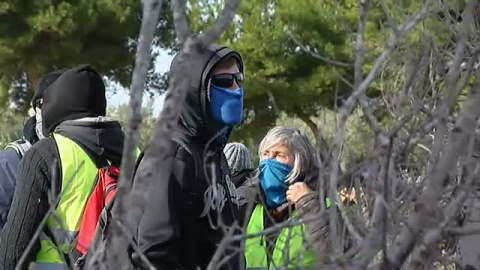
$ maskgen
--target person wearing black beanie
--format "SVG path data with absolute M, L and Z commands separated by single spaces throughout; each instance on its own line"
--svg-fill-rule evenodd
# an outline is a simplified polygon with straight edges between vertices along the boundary
M 41 100 L 43 97 L 44 93 L 48 87 L 54 83 L 67 69 L 63 69 L 61 70 L 55 71 L 42 76 L 37 85 L 37 91 L 35 92 L 31 102 L 32 109 L 33 108 L 37 107 L 37 101 Z
M 43 95 L 47 88 L 57 80 L 67 69 L 63 69 L 61 70 L 55 71 L 42 76 L 37 85 L 37 90 L 34 95 L 31 102 L 31 110 L 34 114 L 27 121 L 24 126 L 23 133 L 25 139 L 32 144 L 45 137 L 43 131 L 42 125 L 41 110 L 41 105 L 43 101 Z
M 9 210 L 11 205 L 17 177 L 17 172 L 20 162 L 20 161 L 28 149 L 39 140 L 39 134 L 41 138 L 41 129 L 38 129 L 36 123 L 39 116 L 36 112 L 38 108 L 35 104 L 39 104 L 36 100 L 41 100 L 44 92 L 54 81 L 60 77 L 64 70 L 60 70 L 42 76 L 37 85 L 37 90 L 34 98 L 32 101 L 32 107 L 31 111 L 33 115 L 25 122 L 23 129 L 23 137 L 8 144 L 5 149 L 0 151 L 0 229 L 2 229 L 6 221 Z
M 74 205 L 81 208 L 67 210 L 57 209 L 56 211 L 78 212 L 83 213 L 83 201 L 79 202 L 85 195 L 90 176 L 96 177 L 96 170 L 88 170 L 80 171 L 82 177 L 76 179 L 74 184 L 77 188 L 64 193 L 62 189 L 69 189 L 65 184 L 65 174 L 69 169 L 83 167 L 78 164 L 77 159 L 88 160 L 89 164 L 101 168 L 108 164 L 120 166 L 123 149 L 124 134 L 119 123 L 105 118 L 106 106 L 105 87 L 101 77 L 90 65 L 82 65 L 66 71 L 46 89 L 41 98 L 34 99 L 33 103 L 38 104 L 45 138 L 36 143 L 26 154 L 20 163 L 17 183 L 10 212 L 0 237 L 0 269 L 28 269 L 30 263 L 34 263 L 34 270 L 39 261 L 39 254 L 45 251 L 44 240 L 41 245 L 37 238 L 34 245 L 29 251 L 23 265 L 18 265 L 21 256 L 50 207 L 50 198 L 59 196 L 68 201 L 67 207 Z M 78 149 L 71 159 L 59 153 L 67 153 L 71 149 Z M 70 218 L 66 221 L 73 223 L 81 221 Z M 60 267 L 65 267 L 62 263 L 53 265 Z M 62 144 L 59 140 L 68 142 Z

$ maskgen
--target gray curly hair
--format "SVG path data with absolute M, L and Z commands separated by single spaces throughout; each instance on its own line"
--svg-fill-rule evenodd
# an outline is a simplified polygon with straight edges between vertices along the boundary
M 262 140 L 259 147 L 259 158 L 267 150 L 275 146 L 284 145 L 289 149 L 294 158 L 294 163 L 292 171 L 285 181 L 290 184 L 302 174 L 310 171 L 316 163 L 315 152 L 314 148 L 305 133 L 297 128 L 285 126 L 278 126 L 270 130 Z

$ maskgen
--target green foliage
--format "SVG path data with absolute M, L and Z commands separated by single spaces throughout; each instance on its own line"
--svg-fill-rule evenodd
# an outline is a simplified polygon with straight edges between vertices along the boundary
M 61 0 L 34 0 L 22 1 L 14 0 L 0 5 L 0 66 L 0 105 L 5 105 L 10 97 L 23 111 L 28 107 L 28 102 L 33 94 L 32 90 L 40 76 L 51 71 L 87 63 L 91 64 L 101 73 L 111 79 L 125 86 L 129 84 L 134 61 L 136 42 L 140 26 L 141 12 L 141 2 L 134 0 L 98 0 L 94 1 L 86 0 L 73 1 Z M 164 7 L 158 29 L 158 36 L 155 43 L 164 47 L 171 47 L 173 41 L 171 21 L 170 9 L 168 1 L 164 1 Z
M 300 47 L 296 40 L 312 51 L 324 57 L 351 64 L 353 63 L 352 33 L 357 22 L 358 10 L 355 6 L 356 1 L 270 0 L 243 0 L 241 4 L 234 22 L 218 43 L 228 45 L 243 54 L 246 66 L 245 100 L 246 110 L 246 121 L 233 135 L 234 140 L 242 140 L 250 137 L 257 143 L 282 114 L 292 117 L 308 120 L 319 116 L 321 109 L 334 109 L 351 90 L 344 81 L 352 81 L 353 70 L 352 65 L 345 67 L 332 64 L 314 57 Z M 207 25 L 211 24 L 219 9 L 223 5 L 223 1 L 191 1 L 191 10 L 189 14 L 190 24 L 196 31 L 202 31 Z M 378 28 L 373 22 L 371 28 Z
M 140 130 L 139 146 L 142 151 L 149 140 L 151 132 L 155 124 L 156 119 L 156 115 L 154 115 L 154 99 L 151 99 L 142 109 L 142 124 Z M 107 116 L 115 120 L 119 121 L 124 129 L 128 126 L 129 112 L 129 104 L 123 104 L 116 107 L 109 107 L 107 111 Z
M 0 149 L 4 149 L 5 146 L 9 143 L 22 137 L 23 135 L 23 126 L 24 122 L 28 119 L 28 115 L 20 115 L 13 112 L 13 110 L 8 110 L 0 115 Z

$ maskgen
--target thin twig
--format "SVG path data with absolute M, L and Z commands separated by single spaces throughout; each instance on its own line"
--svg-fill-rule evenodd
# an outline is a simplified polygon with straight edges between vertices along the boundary
M 359 18 L 358 29 L 356 35 L 356 46 L 355 50 L 356 52 L 356 56 L 354 64 L 354 89 L 358 88 L 363 79 L 362 73 L 363 69 L 364 60 L 365 56 L 364 57 L 365 50 L 364 39 L 368 15 L 369 5 L 369 0 L 359 0 L 360 8 L 360 13 Z
M 328 58 L 321 55 L 311 50 L 310 50 L 296 38 L 295 37 L 291 32 L 287 32 L 286 34 L 305 52 L 308 53 L 315 58 L 326 62 L 328 63 L 342 67 L 351 67 L 354 65 L 352 64 L 346 63 Z
M 435 136 L 434 143 L 432 147 L 432 153 L 429 164 L 436 164 L 437 159 L 439 158 L 440 152 L 444 144 L 445 135 L 447 129 L 445 120 L 455 103 L 460 92 L 457 88 L 458 79 L 461 71 L 460 67 L 463 61 L 468 39 L 469 25 L 472 22 L 466 18 L 462 24 L 462 35 L 460 35 L 459 40 L 456 44 L 454 59 L 452 65 L 451 65 L 446 77 L 446 93 L 441 106 L 438 111 L 439 124 L 437 125 L 437 129 Z M 474 1 L 468 1 L 467 6 L 472 7 Z M 474 11 L 467 8 L 465 14 L 471 13 Z M 431 166 L 431 170 L 435 167 Z M 472 15 L 467 17 L 473 17 Z
M 366 89 L 371 85 L 381 71 L 384 64 L 400 39 L 406 35 L 419 22 L 426 17 L 429 12 L 430 5 L 430 1 L 428 1 L 422 8 L 420 12 L 413 16 L 413 17 L 400 27 L 399 31 L 396 32 L 387 40 L 386 47 L 375 62 L 372 69 L 366 78 L 362 82 L 358 82 L 358 86 L 354 90 L 354 91 L 346 101 L 340 110 L 340 114 L 337 126 L 337 130 L 332 145 L 332 154 L 330 167 L 331 171 L 330 176 L 330 196 L 335 197 L 335 188 L 337 183 L 339 168 L 340 147 L 344 138 L 344 133 L 347 120 L 353 109 L 358 98 L 365 93 Z M 332 231 L 331 233 L 333 238 L 337 237 L 336 233 L 335 226 L 332 226 Z M 338 251 L 340 247 L 338 245 L 334 245 L 335 249 Z M 331 215 L 331 221 L 334 221 L 335 216 Z M 363 62 L 361 57 L 357 62 Z
M 374 114 L 372 109 L 366 101 L 366 96 L 362 94 L 359 98 L 359 102 L 364 112 L 364 113 L 368 120 L 370 125 L 375 133 L 381 135 L 379 134 L 384 134 L 384 131 L 380 124 L 374 115 Z
M 474 133 L 476 125 L 476 120 L 480 115 L 480 94 L 474 93 L 470 99 L 465 102 L 464 106 L 459 113 L 459 117 L 455 128 L 457 135 L 449 145 L 447 146 L 435 167 L 427 176 L 425 180 L 426 186 L 424 192 L 417 203 L 417 209 L 421 209 L 421 211 L 414 212 L 409 218 L 407 223 L 409 228 L 405 227 L 396 238 L 389 254 L 389 262 L 396 267 L 400 267 L 406 259 L 413 246 L 413 244 L 417 239 L 418 234 L 422 231 L 430 216 L 435 209 L 438 201 L 444 189 L 444 180 L 455 165 L 457 159 L 467 146 L 470 137 Z M 478 80 L 473 92 L 478 91 L 480 84 Z
M 423 269 L 423 266 L 429 262 L 434 251 L 438 249 L 437 247 L 442 238 L 443 234 L 446 232 L 446 228 L 457 215 L 471 190 L 474 179 L 478 179 L 480 166 L 477 165 L 473 172 L 466 178 L 465 184 L 459 187 L 459 191 L 449 204 L 444 208 L 444 219 L 440 222 L 438 227 L 431 229 L 427 232 L 426 232 L 422 238 L 421 244 L 413 251 L 412 258 L 407 269 Z
M 390 174 L 392 163 L 392 159 L 393 153 L 392 153 L 394 138 L 389 138 L 388 143 L 385 159 L 386 160 L 385 169 L 385 173 L 383 177 L 383 198 L 387 207 L 388 207 L 390 200 L 389 192 L 390 188 Z M 387 256 L 387 243 L 388 225 L 388 214 L 383 215 L 382 234 L 382 250 L 384 258 L 388 257 Z
M 385 16 L 386 16 L 389 27 L 395 31 L 397 30 L 396 24 L 393 20 L 392 16 L 390 14 L 386 5 L 386 1 L 380 1 L 380 5 L 382 9 L 384 12 Z M 397 7 L 396 5 L 395 8 Z
M 199 42 L 203 44 L 204 47 L 209 45 L 219 38 L 222 33 L 226 30 L 228 26 L 232 21 L 235 15 L 235 13 L 240 3 L 240 0 L 228 0 L 225 4 L 224 8 L 223 8 L 214 24 L 203 34 L 199 36 Z
M 228 246 L 229 241 L 227 240 L 231 238 L 232 238 L 235 233 L 235 228 L 227 228 L 226 233 L 226 234 L 218 246 L 218 247 L 209 264 L 208 265 L 207 270 L 211 270 L 218 269 L 222 266 L 218 265 L 218 264 L 223 254 L 223 250 L 224 252 Z

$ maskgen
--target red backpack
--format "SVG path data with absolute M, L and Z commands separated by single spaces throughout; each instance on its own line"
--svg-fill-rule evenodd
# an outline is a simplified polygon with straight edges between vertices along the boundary
M 95 235 L 100 216 L 105 207 L 110 203 L 116 193 L 118 177 L 120 173 L 120 168 L 113 166 L 107 166 L 98 170 L 97 182 L 86 204 L 80 227 L 77 237 L 76 249 L 82 256 L 86 254 L 91 243 Z

